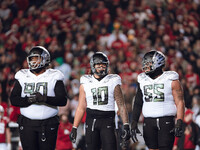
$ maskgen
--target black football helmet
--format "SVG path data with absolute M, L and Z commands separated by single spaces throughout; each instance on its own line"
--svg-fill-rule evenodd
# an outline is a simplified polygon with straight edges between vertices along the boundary
M 153 73 L 158 70 L 162 70 L 162 69 L 165 65 L 165 56 L 162 52 L 154 50 L 151 51 L 146 53 L 143 58 L 142 63 L 142 68 L 144 72 L 148 75 Z
M 91 70 L 93 74 L 96 74 L 100 76 L 104 76 L 108 74 L 109 61 L 108 58 L 104 53 L 100 52 L 97 52 L 91 57 L 90 62 Z M 97 71 L 94 66 L 97 64 L 106 64 L 106 69 L 104 71 L 98 72 Z
M 41 46 L 36 46 L 32 48 L 29 53 L 27 59 L 28 65 L 30 70 L 35 70 L 48 66 L 50 63 L 50 55 L 48 51 L 48 50 Z M 32 60 L 32 57 L 37 57 L 37 60 Z M 41 63 L 38 63 L 39 62 Z

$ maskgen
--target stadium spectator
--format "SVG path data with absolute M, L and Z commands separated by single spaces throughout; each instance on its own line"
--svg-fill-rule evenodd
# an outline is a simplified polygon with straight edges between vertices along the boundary
M 196 146 L 196 145 L 200 146 L 200 129 L 197 124 L 193 121 L 193 113 L 191 109 L 187 109 L 185 113 L 183 127 L 184 134 L 180 137 L 175 137 L 174 146 L 173 145 L 173 150 L 177 150 L 181 149 L 179 150 L 185 149 L 183 150 L 187 149 L 194 150 Z
M 69 122 L 68 118 L 68 114 L 60 114 L 60 124 L 58 130 L 57 140 L 56 145 L 56 150 L 72 150 L 73 148 L 72 142 L 70 141 L 69 136 L 70 133 L 72 128 L 72 124 Z
M 0 104 L 0 149 L 3 150 L 11 150 L 11 134 L 10 129 L 8 125 L 9 121 L 7 116 L 6 118 L 4 115 L 4 109 Z

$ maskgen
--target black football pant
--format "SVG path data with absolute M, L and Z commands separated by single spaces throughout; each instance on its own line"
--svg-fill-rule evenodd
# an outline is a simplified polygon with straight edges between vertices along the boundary
M 37 122 L 35 125 L 35 122 L 24 117 L 23 116 L 23 120 L 26 120 L 19 123 L 19 128 L 20 138 L 23 149 L 24 150 L 55 150 L 57 136 L 58 126 L 60 124 L 56 123 L 52 123 L 55 122 L 56 118 L 54 118 L 48 119 L 47 124 L 43 124 L 45 120 L 39 121 L 35 121 Z M 42 124 L 39 123 L 41 122 Z
M 87 118 L 86 121 L 86 146 L 87 150 L 100 150 L 101 147 L 102 149 L 103 150 L 115 150 L 117 149 L 116 144 L 115 127 L 114 118 L 100 118 L 96 119 L 92 118 Z
M 145 144 L 149 147 L 147 148 L 154 149 L 167 150 L 171 150 L 173 146 L 174 141 L 174 137 L 175 138 L 173 133 L 170 133 L 170 132 L 174 127 L 174 117 L 172 116 L 165 116 L 167 117 L 149 118 L 144 118 L 143 129 L 143 135 L 145 142 Z

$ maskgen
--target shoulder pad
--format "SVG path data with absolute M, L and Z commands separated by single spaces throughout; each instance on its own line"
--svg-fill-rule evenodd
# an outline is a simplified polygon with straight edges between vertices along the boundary
M 147 76 L 144 72 L 142 73 L 140 73 L 137 78 L 138 82 L 141 83 L 139 82 L 147 77 Z
M 48 69 L 48 73 L 47 74 L 51 75 L 55 78 L 53 79 L 60 80 L 64 80 L 64 76 L 62 72 L 56 69 Z
M 111 80 L 116 83 L 117 86 L 117 84 L 121 85 L 122 84 L 121 81 L 121 77 L 117 74 L 110 74 L 105 77 L 105 79 L 106 77 L 105 82 L 109 82 L 107 81 Z
M 178 80 L 179 78 L 179 74 L 177 72 L 173 71 L 166 71 L 164 72 L 167 79 L 168 78 L 170 80 Z
M 117 74 L 109 74 L 108 73 L 107 78 L 111 79 L 114 78 L 120 78 L 121 80 L 121 77 Z
M 20 80 L 18 79 L 22 78 L 27 75 L 28 71 L 28 69 L 22 69 L 18 71 L 15 75 L 15 79 Z
M 121 80 L 121 77 L 117 74 L 110 74 L 106 77 L 109 79 L 112 79 Z
M 81 76 L 80 80 L 80 84 L 84 84 L 90 82 L 92 82 L 92 76 L 90 75 L 84 75 L 82 76 Z

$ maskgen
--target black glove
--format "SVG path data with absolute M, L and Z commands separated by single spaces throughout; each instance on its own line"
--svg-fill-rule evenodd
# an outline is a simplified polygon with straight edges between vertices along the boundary
M 180 119 L 178 119 L 176 125 L 175 123 L 175 127 L 170 131 L 170 133 L 174 133 L 174 136 L 179 137 L 181 137 L 183 133 L 182 127 L 183 125 L 183 121 Z
M 127 125 L 124 125 L 124 129 L 122 133 L 122 137 L 121 135 L 122 140 L 120 144 L 121 147 L 123 148 L 127 148 L 129 144 L 130 135 L 130 131 L 129 124 L 125 124 Z
M 34 93 L 30 94 L 30 97 L 28 97 L 28 103 L 30 104 L 42 102 L 46 102 L 47 98 L 47 96 L 45 95 L 43 95 L 39 92 Z
M 27 100 L 29 104 L 32 104 L 37 102 L 36 95 L 32 94 L 30 94 L 30 97 L 27 97 Z
M 73 127 L 69 136 L 71 142 L 72 141 L 74 144 L 76 142 L 77 132 L 77 128 L 75 127 Z
M 37 102 L 46 102 L 47 98 L 48 97 L 44 94 L 43 96 L 40 92 L 33 93 L 36 95 Z
M 142 134 L 138 128 L 137 123 L 137 122 L 133 120 L 131 126 L 131 137 L 134 143 L 137 142 L 138 142 L 137 135 L 137 134 L 141 134 L 139 135 L 142 136 Z

